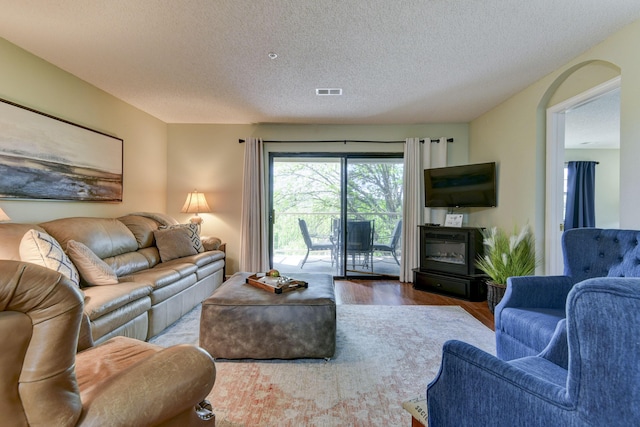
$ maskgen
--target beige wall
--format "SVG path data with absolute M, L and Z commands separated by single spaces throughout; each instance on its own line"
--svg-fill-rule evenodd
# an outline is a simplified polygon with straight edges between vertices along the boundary
M 549 107 L 559 104 L 573 97 L 612 79 L 617 78 L 620 74 L 620 69 L 616 66 L 608 62 L 596 61 L 575 70 L 566 80 L 562 82 L 556 90 L 552 92 L 548 104 Z
M 192 215 L 179 213 L 187 193 L 195 188 L 204 193 L 213 212 L 209 214 L 201 214 L 204 220 L 201 234 L 217 236 L 227 243 L 228 263 L 228 273 L 238 271 L 243 176 L 244 144 L 239 144 L 237 140 L 249 137 L 259 137 L 266 141 L 310 141 L 345 140 L 402 141 L 408 137 L 424 137 L 435 138 L 443 136 L 454 138 L 454 143 L 448 145 L 449 164 L 467 163 L 468 141 L 468 124 L 387 125 L 381 126 L 334 125 L 231 125 L 169 124 L 168 129 L 168 182 L 167 213 L 185 222 Z M 265 148 L 267 152 L 313 152 L 326 151 L 349 152 L 403 152 L 403 144 L 383 144 L 341 143 L 308 144 L 268 143 Z
M 51 219 L 69 216 L 108 216 L 113 217 L 139 210 L 159 211 L 164 212 L 166 204 L 167 160 L 166 124 L 102 91 L 0 38 L 0 97 L 30 108 L 124 139 L 124 190 L 122 203 L 73 202 L 0 200 L 0 205 L 15 222 L 40 222 Z
M 636 166 L 640 155 L 640 60 L 636 43 L 640 38 L 640 21 L 636 21 L 590 50 L 471 122 L 469 156 L 470 162 L 498 161 L 499 179 L 498 208 L 478 210 L 471 214 L 470 223 L 485 226 L 497 225 L 506 227 L 527 222 L 535 227 L 540 246 L 544 237 L 545 191 L 545 112 L 548 107 L 609 79 L 620 71 L 622 76 L 621 89 L 621 119 L 620 226 L 624 228 L 640 228 L 640 217 L 636 213 L 640 208 L 640 196 L 637 190 L 637 184 L 640 180 L 640 169 Z
M 244 146 L 237 141 L 253 133 L 254 125 L 191 125 L 173 124 L 168 126 L 168 180 L 167 213 L 185 223 L 192 215 L 180 213 L 188 192 L 196 189 L 204 194 L 213 213 L 199 214 L 203 219 L 201 234 L 219 237 L 227 244 L 227 274 L 238 271 L 239 249 L 240 236 L 239 232 L 242 201 Z

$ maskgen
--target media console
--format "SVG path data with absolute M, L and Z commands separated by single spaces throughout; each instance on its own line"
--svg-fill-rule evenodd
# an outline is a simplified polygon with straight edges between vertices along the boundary
M 486 299 L 486 277 L 475 265 L 475 260 L 483 254 L 483 238 L 479 228 L 461 227 L 446 227 L 427 225 L 421 225 L 420 230 L 420 267 L 413 270 L 414 274 L 414 288 L 416 289 L 448 295 L 472 301 L 482 301 Z

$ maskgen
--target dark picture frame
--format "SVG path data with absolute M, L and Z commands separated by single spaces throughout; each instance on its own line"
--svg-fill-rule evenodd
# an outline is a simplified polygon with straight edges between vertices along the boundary
M 113 202 L 122 202 L 123 186 L 123 139 L 112 136 L 107 134 L 0 98 L 0 199 L 20 199 Z

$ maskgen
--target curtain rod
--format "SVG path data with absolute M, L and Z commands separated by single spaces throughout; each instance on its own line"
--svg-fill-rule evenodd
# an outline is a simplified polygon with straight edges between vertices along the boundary
M 405 141 L 380 141 L 358 140 L 318 140 L 296 141 L 283 141 L 269 140 L 265 140 L 264 143 L 333 143 L 340 142 L 346 144 L 349 142 L 358 143 L 405 143 Z M 449 143 L 454 143 L 454 138 L 449 138 L 445 141 Z M 429 141 L 433 143 L 438 143 L 440 139 L 433 139 Z M 243 143 L 246 141 L 243 139 L 239 139 L 239 143 Z M 423 143 L 426 141 L 422 138 L 419 142 Z
M 597 164 L 595 165 L 599 164 L 599 161 L 583 161 L 586 162 L 591 162 Z M 565 164 L 563 165 L 566 165 L 570 162 L 568 161 L 563 163 Z M 577 162 L 579 161 L 575 161 L 573 162 Z

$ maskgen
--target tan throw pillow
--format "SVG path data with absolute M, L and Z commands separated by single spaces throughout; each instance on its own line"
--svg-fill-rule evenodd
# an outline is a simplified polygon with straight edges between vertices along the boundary
M 155 230 L 154 235 L 162 263 L 175 259 L 187 256 L 199 254 L 199 252 L 194 246 L 192 239 L 192 235 L 186 227 L 177 227 L 173 228 L 166 228 Z
M 90 286 L 111 285 L 118 283 L 118 277 L 110 266 L 96 255 L 92 250 L 82 243 L 74 240 L 69 240 L 67 244 L 67 253 L 77 268 L 81 277 L 86 284 Z
M 171 229 L 180 228 L 185 229 L 192 243 L 192 245 L 197 252 L 197 253 L 201 253 L 205 251 L 199 235 L 199 228 L 197 224 L 176 224 L 178 225 L 162 226 L 158 227 L 159 230 Z
M 19 250 L 21 261 L 37 264 L 56 271 L 64 275 L 77 285 L 79 285 L 79 276 L 77 270 L 56 239 L 49 234 L 31 229 L 23 235 L 20 243 Z

